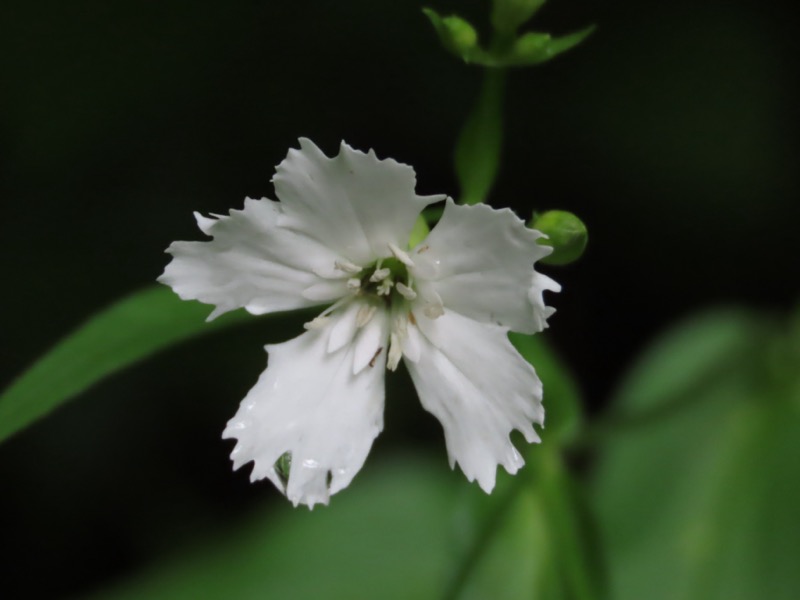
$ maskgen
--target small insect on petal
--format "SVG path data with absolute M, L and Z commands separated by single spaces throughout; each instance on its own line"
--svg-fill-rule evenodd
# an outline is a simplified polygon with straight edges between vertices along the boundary
M 375 365 L 376 360 L 384 348 L 380 347 L 379 347 L 371 359 L 368 364 L 369 367 L 373 368 Z
M 286 452 L 278 458 L 274 466 L 277 475 L 284 487 L 288 484 L 289 477 L 291 469 L 292 457 L 291 452 Z

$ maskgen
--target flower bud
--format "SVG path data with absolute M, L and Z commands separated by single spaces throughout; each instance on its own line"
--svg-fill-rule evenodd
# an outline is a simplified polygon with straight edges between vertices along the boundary
M 470 62 L 479 55 L 483 54 L 478 42 L 478 34 L 474 27 L 466 20 L 456 15 L 443 17 L 431 9 L 425 7 L 423 11 L 432 23 L 443 46 L 450 52 L 466 62 Z
M 545 264 L 558 265 L 565 265 L 573 262 L 580 258 L 584 251 L 588 241 L 588 233 L 585 225 L 579 218 L 570 212 L 558 210 L 554 210 L 539 214 L 534 214 L 530 226 L 535 229 L 547 235 L 547 239 L 541 239 L 539 244 L 552 246 L 555 250 L 549 255 L 540 261 Z

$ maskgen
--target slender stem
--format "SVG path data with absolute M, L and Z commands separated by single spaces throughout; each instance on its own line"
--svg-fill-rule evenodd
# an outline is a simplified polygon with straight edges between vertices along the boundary
M 475 204 L 485 201 L 494 183 L 499 168 L 503 133 L 503 122 L 502 115 L 506 73 L 503 68 L 486 68 L 482 88 L 476 103 L 463 128 L 456 145 L 455 154 L 456 173 L 461 190 L 461 204 Z
M 491 539 L 498 529 L 501 521 L 506 514 L 518 491 L 526 481 L 526 476 L 521 473 L 512 483 L 510 487 L 502 497 L 497 502 L 488 516 L 482 521 L 481 528 L 463 559 L 445 591 L 442 596 L 442 600 L 458 600 L 470 576 L 477 566 L 485 551 L 489 548 Z

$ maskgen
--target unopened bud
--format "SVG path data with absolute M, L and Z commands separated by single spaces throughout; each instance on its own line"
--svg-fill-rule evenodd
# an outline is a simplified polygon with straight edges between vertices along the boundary
M 554 250 L 551 254 L 540 261 L 545 264 L 558 265 L 565 265 L 573 262 L 580 258 L 584 251 L 588 241 L 588 232 L 583 222 L 576 216 L 570 212 L 558 210 L 552 210 L 539 215 L 535 214 L 531 221 L 531 227 L 547 235 L 546 239 L 540 239 L 539 244 L 552 246 Z
M 482 53 L 478 43 L 478 34 L 474 27 L 466 20 L 456 15 L 443 17 L 431 9 L 424 7 L 423 11 L 434 27 L 442 44 L 448 51 L 467 62 L 471 62 L 476 56 Z

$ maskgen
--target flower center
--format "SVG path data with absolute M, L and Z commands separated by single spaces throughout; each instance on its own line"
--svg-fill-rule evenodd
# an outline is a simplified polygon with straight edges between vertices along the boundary
M 363 267 L 344 259 L 335 261 L 335 269 L 349 277 L 346 282 L 349 292 L 311 321 L 303 325 L 307 330 L 320 329 L 329 323 L 331 314 L 355 301 L 357 308 L 355 315 L 355 327 L 350 336 L 361 336 L 378 312 L 389 317 L 390 321 L 389 339 L 384 341 L 370 340 L 376 345 L 374 354 L 368 364 L 371 368 L 388 341 L 388 350 L 386 356 L 386 367 L 394 372 L 403 356 L 418 357 L 418 347 L 412 343 L 409 347 L 409 328 L 418 325 L 413 310 L 420 310 L 427 318 L 436 319 L 444 314 L 442 300 L 434 290 L 427 290 L 419 300 L 411 268 L 414 264 L 410 256 L 404 251 L 390 243 L 388 247 L 392 255 L 378 260 Z M 342 347 L 334 343 L 335 349 Z M 362 363 L 357 369 L 365 368 Z M 418 358 L 410 358 L 415 362 Z M 372 339 L 368 336 L 362 339 Z
M 378 261 L 362 270 L 359 277 L 355 277 L 348 282 L 354 289 L 358 289 L 359 293 L 383 300 L 390 307 L 395 301 L 412 300 L 416 297 L 413 287 L 413 283 L 409 274 L 407 265 L 397 258 L 389 257 Z

